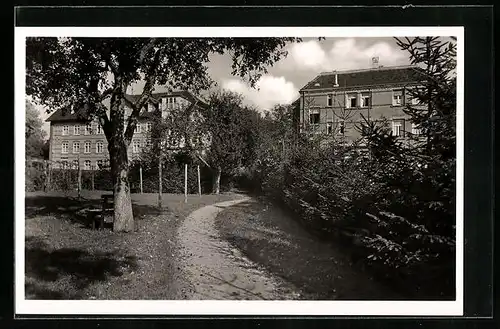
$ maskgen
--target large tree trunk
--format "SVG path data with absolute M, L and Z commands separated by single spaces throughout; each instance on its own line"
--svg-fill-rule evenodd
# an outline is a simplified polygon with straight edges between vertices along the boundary
M 111 171 L 114 187 L 114 212 L 113 231 L 118 232 L 130 232 L 134 230 L 134 223 L 128 175 L 129 170 L 128 165 L 127 147 L 123 140 L 119 140 L 112 143 L 117 145 L 110 145 Z
M 218 195 L 219 193 L 220 195 L 220 180 L 222 171 L 220 167 L 216 167 L 215 172 L 215 174 L 213 184 L 213 193 Z

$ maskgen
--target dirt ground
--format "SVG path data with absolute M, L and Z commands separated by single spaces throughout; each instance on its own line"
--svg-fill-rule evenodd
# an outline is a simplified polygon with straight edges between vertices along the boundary
M 267 271 L 260 265 L 249 260 L 237 249 L 221 238 L 214 224 L 217 214 L 240 203 L 245 202 L 248 198 L 243 196 L 239 199 L 220 203 L 200 208 L 189 215 L 180 227 L 178 233 L 181 258 L 180 262 L 183 273 L 179 290 L 182 299 L 201 300 L 284 300 L 300 299 L 300 295 L 297 288 L 291 284 Z
M 330 243 L 321 241 L 316 237 L 307 232 L 300 224 L 279 208 L 267 202 L 253 199 L 227 208 L 216 217 L 215 224 L 222 238 L 241 250 L 251 261 L 261 264 L 269 271 L 294 285 L 300 289 L 301 299 L 328 300 L 395 300 L 403 298 L 369 276 L 361 272 L 350 260 L 348 256 L 348 250 L 342 250 Z
M 100 207 L 100 192 L 84 193 L 82 201 L 77 199 L 75 193 L 63 195 L 59 193 L 35 193 L 27 194 L 25 200 L 25 294 L 27 299 L 175 299 L 179 272 L 177 262 L 177 229 L 185 217 L 194 210 L 206 205 L 233 199 L 234 195 L 204 195 L 200 197 L 191 194 L 185 204 L 183 195 L 163 195 L 162 202 L 164 206 L 161 212 L 156 206 L 157 194 L 132 195 L 134 215 L 136 219 L 136 231 L 132 233 L 113 233 L 109 227 L 102 230 L 91 230 L 84 209 Z

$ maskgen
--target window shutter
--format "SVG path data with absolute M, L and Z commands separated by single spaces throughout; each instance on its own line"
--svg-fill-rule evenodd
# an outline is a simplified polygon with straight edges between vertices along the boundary
M 344 95 L 345 97 L 344 103 L 346 108 L 350 107 L 348 94 L 347 93 Z

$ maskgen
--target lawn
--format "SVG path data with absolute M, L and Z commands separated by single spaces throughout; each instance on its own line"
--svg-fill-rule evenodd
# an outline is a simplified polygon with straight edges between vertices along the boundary
M 92 230 L 85 214 L 85 209 L 100 207 L 100 196 L 102 192 L 84 192 L 81 199 L 77 198 L 76 193 L 27 193 L 25 201 L 25 294 L 28 299 L 179 299 L 176 285 L 178 272 L 176 259 L 177 255 L 176 231 L 183 219 L 192 211 L 206 205 L 235 198 L 233 194 L 211 195 L 189 195 L 185 204 L 183 195 L 164 194 L 162 199 L 163 209 L 157 209 L 157 194 L 132 194 L 136 231 L 131 233 L 115 233 L 109 227 L 102 230 Z
M 322 240 L 310 233 L 288 213 L 264 199 L 253 199 L 250 201 L 238 204 L 223 211 L 217 216 L 215 223 L 223 238 L 241 250 L 249 259 L 264 266 L 271 272 L 292 283 L 302 291 L 301 299 L 340 300 L 375 300 L 404 299 L 402 296 L 378 282 L 358 268 L 351 260 L 348 249 L 343 249 L 333 243 Z

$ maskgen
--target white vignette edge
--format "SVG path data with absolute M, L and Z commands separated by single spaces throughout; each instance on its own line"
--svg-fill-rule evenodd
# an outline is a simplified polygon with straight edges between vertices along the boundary
M 19 315 L 25 314 L 62 315 L 224 315 L 329 316 L 456 316 L 463 315 L 463 262 L 464 222 L 463 213 L 464 99 L 464 28 L 459 26 L 451 27 L 15 27 L 15 34 L 15 230 L 15 313 Z M 25 37 L 41 36 L 120 37 L 237 37 L 315 37 L 319 36 L 332 37 L 366 37 L 423 36 L 457 36 L 457 124 L 456 215 L 456 300 L 452 301 L 235 301 L 163 300 L 159 301 L 131 300 L 115 300 L 111 301 L 93 300 L 26 300 L 24 288 L 25 258 L 24 192 L 25 140 L 24 128 L 25 114 Z

